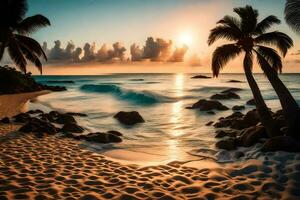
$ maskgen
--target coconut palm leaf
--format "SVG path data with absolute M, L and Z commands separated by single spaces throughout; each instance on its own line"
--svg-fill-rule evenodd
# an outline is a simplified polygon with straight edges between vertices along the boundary
M 27 63 L 25 57 L 24 57 L 19 45 L 17 41 L 13 38 L 11 38 L 9 43 L 8 46 L 8 52 L 12 60 L 15 62 L 16 66 L 20 68 L 20 70 L 26 73 L 26 67 Z
M 0 24 L 3 25 L 14 28 L 19 22 L 21 22 L 25 15 L 27 10 L 27 1 L 25 0 L 1 0 L 0 3 L 1 12 L 0 13 Z
M 285 19 L 287 23 L 292 29 L 298 33 L 300 33 L 300 1 L 298 0 L 288 0 L 286 1 L 285 10 Z
M 258 11 L 252 8 L 252 7 L 248 5 L 244 7 L 234 8 L 234 12 L 238 14 L 241 19 L 241 29 L 243 33 L 248 34 L 254 31 L 257 24 L 258 12 Z
M 28 34 L 33 32 L 39 29 L 40 28 L 47 26 L 50 26 L 50 22 L 47 18 L 42 15 L 33 15 L 35 16 L 28 17 L 21 22 L 20 22 L 16 28 L 16 31 L 20 34 Z
M 242 49 L 238 46 L 235 44 L 226 44 L 228 45 L 224 45 L 217 48 L 216 49 L 213 53 L 212 62 L 212 67 L 213 75 L 214 77 L 218 77 L 220 71 L 229 60 L 234 58 L 239 55 L 242 51 Z
M 265 18 L 260 22 L 258 23 L 254 32 L 254 35 L 262 34 L 266 32 L 272 25 L 276 24 L 280 24 L 281 21 L 275 16 L 273 15 L 271 15 Z
M 226 39 L 230 41 L 235 41 L 239 39 L 240 37 L 240 32 L 239 32 L 233 28 L 228 26 L 220 25 L 211 30 L 210 33 L 208 40 L 208 45 L 209 45 L 213 44 L 216 40 L 221 39 Z
M 256 52 L 262 56 L 267 61 L 268 61 L 272 68 L 277 72 L 282 72 L 282 61 L 280 56 L 277 52 L 277 51 L 271 48 L 263 46 L 259 46 L 259 44 L 256 48 Z
M 293 45 L 293 41 L 289 36 L 284 33 L 276 31 L 273 32 L 265 33 L 258 36 L 254 39 L 255 42 L 259 44 L 273 45 L 277 48 L 279 49 L 283 56 L 285 56 L 289 48 L 291 48 Z
M 33 63 L 38 69 L 42 75 L 42 63 L 40 61 L 38 56 L 24 45 L 25 44 L 20 43 L 20 48 L 22 52 L 26 59 Z
M 40 57 L 40 56 L 44 56 L 43 57 L 47 62 L 47 57 L 40 44 L 35 40 L 29 37 L 17 34 L 15 34 L 15 36 L 16 40 L 17 40 L 21 43 L 25 45 L 30 51 L 32 51 Z

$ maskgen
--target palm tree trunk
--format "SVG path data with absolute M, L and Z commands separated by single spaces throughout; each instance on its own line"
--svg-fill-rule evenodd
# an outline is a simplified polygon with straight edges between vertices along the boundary
M 265 128 L 268 135 L 270 137 L 278 136 L 280 134 L 279 133 L 278 129 L 276 129 L 274 121 L 268 108 L 263 98 L 259 88 L 253 76 L 252 71 L 252 55 L 250 52 L 246 52 L 246 54 L 244 60 L 244 69 L 247 80 L 253 94 L 254 99 L 256 104 L 256 108 L 259 115 L 260 120 L 262 124 Z
M 283 111 L 284 116 L 288 123 L 288 130 L 287 134 L 295 138 L 300 139 L 300 134 L 298 134 L 298 133 L 300 129 L 300 110 L 298 104 L 289 91 L 283 83 L 278 76 L 278 75 L 274 69 L 270 66 L 268 62 L 267 62 L 263 65 L 261 65 L 261 67 L 268 79 L 275 91 L 279 98 Z

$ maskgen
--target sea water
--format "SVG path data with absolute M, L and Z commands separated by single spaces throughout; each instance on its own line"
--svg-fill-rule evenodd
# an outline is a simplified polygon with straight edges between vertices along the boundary
M 67 86 L 67 91 L 51 93 L 40 97 L 29 106 L 33 109 L 39 108 L 45 111 L 56 110 L 64 112 L 79 112 L 87 114 L 87 117 L 76 117 L 79 124 L 85 128 L 85 133 L 94 132 L 103 132 L 116 129 L 124 134 L 123 143 L 113 144 L 91 144 L 94 148 L 102 152 L 119 149 L 161 156 L 169 160 L 186 160 L 195 157 L 190 153 L 202 149 L 198 152 L 214 152 L 216 140 L 214 137 L 216 129 L 212 126 L 205 126 L 207 122 L 212 121 L 216 122 L 220 117 L 229 115 L 233 113 L 231 109 L 234 105 L 245 105 L 246 109 L 240 112 L 244 113 L 256 107 L 246 105 L 246 101 L 252 99 L 252 94 L 243 74 L 222 74 L 219 78 L 203 79 L 191 79 L 195 74 L 109 74 L 93 76 L 34 76 L 37 81 L 44 84 Z M 242 90 L 236 93 L 242 98 L 220 101 L 231 110 L 227 111 L 217 111 L 214 115 L 199 111 L 185 109 L 200 99 L 208 99 L 212 95 L 230 88 L 241 88 Z M 254 74 L 255 78 L 268 105 L 273 111 L 280 109 L 280 104 L 277 97 L 265 76 L 261 74 Z M 119 111 L 138 111 L 147 122 L 131 126 L 124 126 L 112 117 Z M 280 76 L 300 105 L 300 74 L 284 74 Z M 231 79 L 242 81 L 241 83 L 229 83 Z

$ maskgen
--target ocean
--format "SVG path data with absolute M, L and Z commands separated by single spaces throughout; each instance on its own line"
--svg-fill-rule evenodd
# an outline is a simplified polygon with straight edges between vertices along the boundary
M 223 104 L 230 108 L 236 105 L 245 105 L 246 109 L 241 112 L 245 113 L 255 107 L 246 105 L 246 101 L 252 99 L 252 94 L 243 74 L 221 74 L 219 78 L 205 79 L 191 79 L 195 74 L 109 74 L 93 76 L 33 76 L 37 81 L 44 84 L 66 86 L 68 90 L 63 92 L 54 92 L 40 97 L 35 101 L 29 103 L 29 109 L 39 108 L 45 111 L 56 110 L 64 112 L 78 112 L 85 113 L 89 117 L 77 117 L 78 123 L 86 129 L 85 133 L 100 131 L 118 130 L 124 134 L 123 142 L 118 144 L 89 144 L 95 151 L 104 152 L 117 149 L 146 153 L 155 156 L 163 157 L 167 160 L 191 160 L 199 153 L 216 151 L 214 146 L 217 139 L 214 138 L 216 129 L 212 126 L 204 125 L 210 121 L 216 121 L 220 117 L 229 115 L 234 111 L 218 111 L 213 115 L 196 110 L 184 109 L 200 99 L 208 99 L 212 95 L 229 88 L 239 88 L 243 90 L 236 93 L 242 98 L 231 100 L 220 100 Z M 268 106 L 274 111 L 280 109 L 280 105 L 276 95 L 264 75 L 260 74 L 254 75 Z M 112 117 L 119 111 L 138 111 L 147 122 L 133 126 L 124 126 Z M 300 105 L 300 74 L 284 74 L 280 76 Z M 228 83 L 232 79 L 243 81 L 242 83 Z

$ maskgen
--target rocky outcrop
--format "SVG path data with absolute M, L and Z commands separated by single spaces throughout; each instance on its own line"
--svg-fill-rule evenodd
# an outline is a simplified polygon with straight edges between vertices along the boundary
M 242 106 L 236 105 L 232 107 L 232 110 L 235 111 L 244 110 L 245 108 L 245 106 L 241 105 Z
M 264 152 L 285 151 L 288 152 L 300 152 L 300 142 L 288 136 L 278 136 L 269 139 L 265 142 L 261 150 Z
M 54 134 L 60 131 L 59 130 L 59 129 L 54 126 L 54 125 L 49 122 L 41 120 L 37 118 L 31 118 L 28 122 L 19 129 L 20 132 L 28 133 L 33 132 L 41 133 Z
M 230 92 L 219 93 L 221 94 L 215 94 L 210 97 L 212 99 L 218 100 L 225 99 L 240 99 L 240 96 L 233 92 L 229 91 Z
M 68 123 L 64 124 L 64 125 L 61 130 L 63 132 L 79 133 L 85 132 L 84 131 L 84 129 L 80 126 L 73 122 L 74 123 Z
M 219 110 L 224 111 L 222 110 L 226 110 L 230 109 L 221 103 L 217 101 L 211 100 L 209 100 L 201 99 L 190 107 L 187 107 L 187 109 L 199 109 L 200 111 L 204 111 Z
M 91 142 L 102 143 L 118 143 L 122 142 L 122 141 L 121 137 L 117 135 L 112 133 L 96 132 L 94 133 L 90 133 L 86 135 L 81 136 L 81 139 Z
M 243 81 L 237 80 L 236 80 L 233 79 L 226 82 L 230 83 L 243 83 Z
M 197 75 L 190 78 L 195 79 L 208 79 L 213 78 L 208 76 L 202 75 Z
M 216 143 L 216 147 L 220 149 L 231 150 L 235 150 L 236 148 L 236 142 L 235 138 L 226 138 L 228 139 L 223 139 L 219 141 Z
M 1 119 L 0 122 L 1 123 L 7 124 L 10 123 L 10 119 L 7 117 L 5 117 Z
M 255 106 L 256 104 L 254 99 L 250 99 L 252 100 L 248 100 L 246 103 L 247 105 L 251 105 Z
M 127 112 L 123 111 L 118 112 L 115 116 L 114 114 L 114 118 L 118 120 L 121 123 L 127 125 L 133 125 L 138 123 L 142 123 L 145 122 L 145 121 L 141 115 L 136 111 Z

